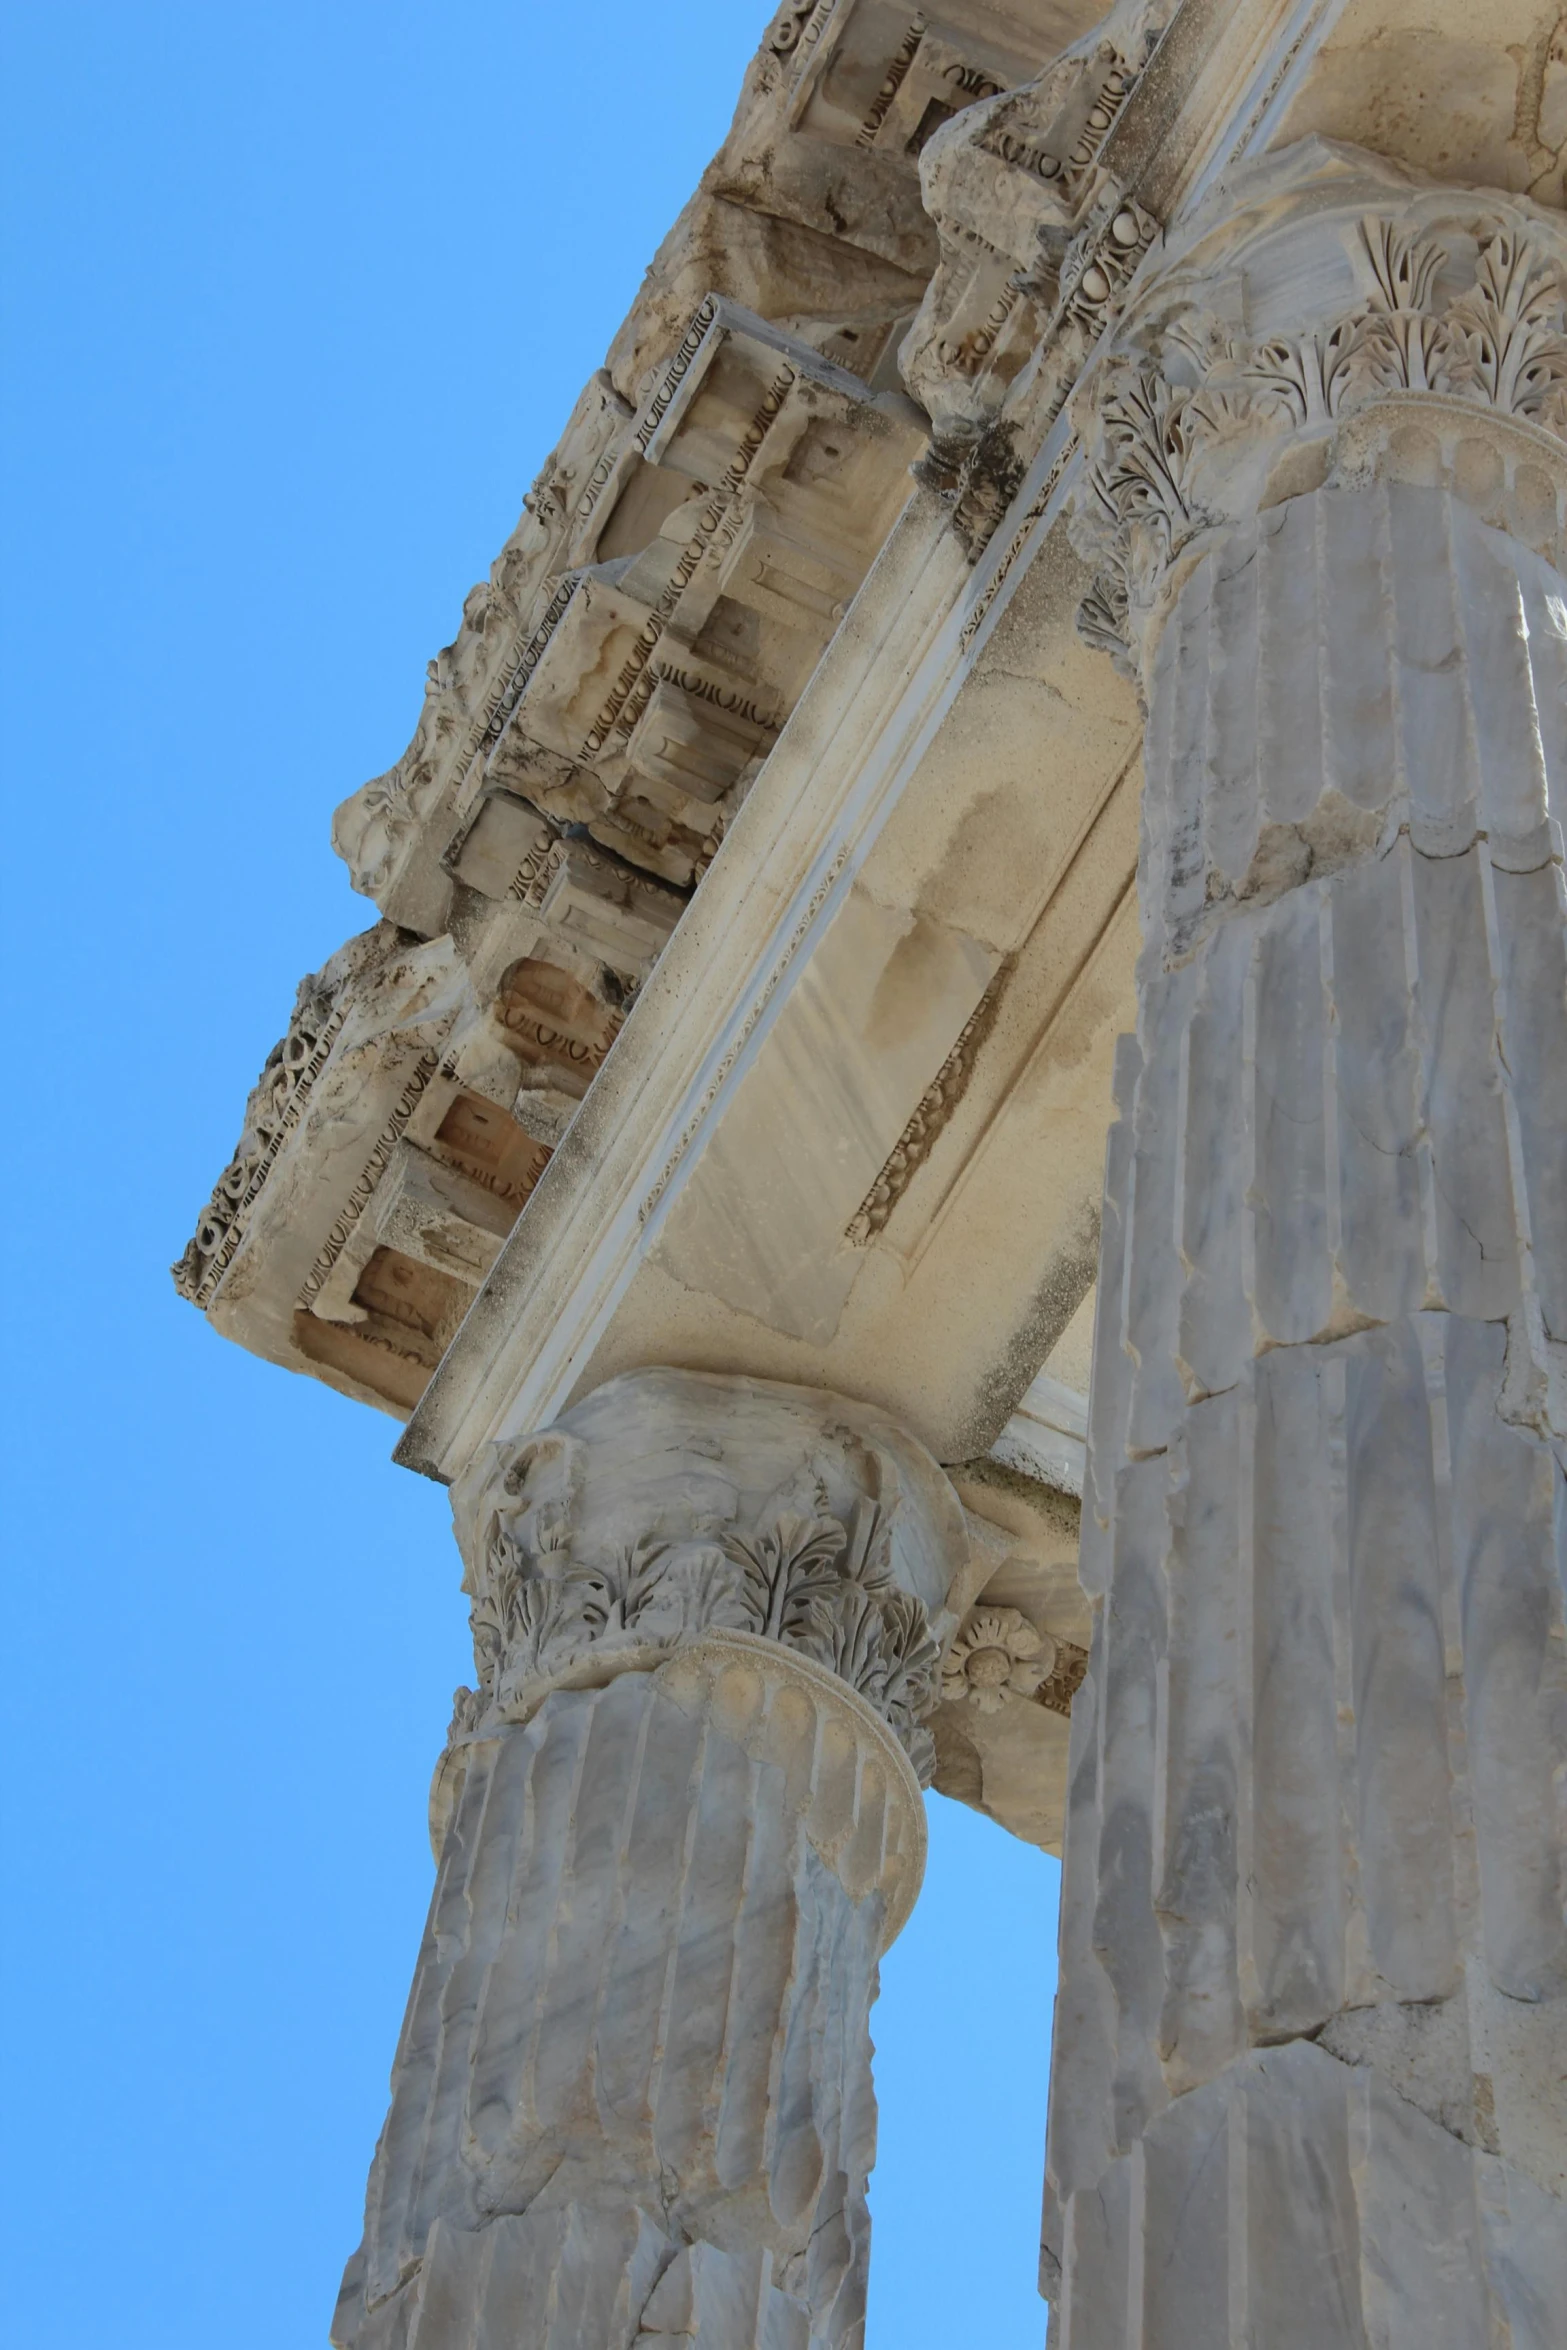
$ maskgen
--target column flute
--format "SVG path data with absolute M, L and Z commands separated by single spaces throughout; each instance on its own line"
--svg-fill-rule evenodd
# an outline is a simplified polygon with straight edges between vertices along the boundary
M 1081 626 L 1140 679 L 1147 712 L 1138 1034 L 1123 1046 L 1109 1159 L 1082 1562 L 1098 1621 L 1089 1681 L 1075 1711 L 1045 2238 L 1061 2350 L 1177 2344 L 1486 2346 L 1556 2341 L 1567 2301 L 1567 1937 L 1563 1916 L 1567 1739 L 1557 1458 L 1567 1420 L 1567 943 L 1560 830 L 1567 775 L 1567 225 L 1521 198 L 1421 184 L 1359 152 L 1310 140 L 1238 175 L 1153 260 L 1078 406 L 1086 460 L 1073 529 L 1098 574 Z
M 868 2023 L 879 1955 L 913 1904 L 923 1860 L 922 1780 L 946 1592 L 966 1552 L 961 1508 L 937 1466 L 885 1416 L 829 1394 L 656 1369 L 610 1381 L 541 1434 L 490 1448 L 453 1496 L 472 1600 L 479 1687 L 462 1692 L 432 1804 L 440 1867 L 367 2196 L 365 2239 L 348 2267 L 332 2339 L 346 2350 L 619 2350 L 692 2335 L 707 2350 L 839 2350 L 861 2338 L 875 2120 Z

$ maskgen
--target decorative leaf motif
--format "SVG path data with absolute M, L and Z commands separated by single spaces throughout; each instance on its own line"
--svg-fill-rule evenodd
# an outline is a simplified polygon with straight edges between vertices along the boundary
M 1474 288 L 1454 300 L 1448 315 L 1458 343 L 1457 377 L 1502 411 L 1537 417 L 1555 389 L 1567 380 L 1567 339 L 1563 333 L 1564 309 L 1562 288 L 1552 267 L 1533 259 L 1512 233 L 1502 228 L 1487 244 L 1480 255 Z
M 635 1634 L 667 1643 L 712 1628 L 742 1629 L 793 1647 L 824 1664 L 876 1707 L 912 1754 L 919 1741 L 918 1720 L 933 1702 L 938 1655 L 921 1602 L 897 1583 L 891 1563 L 891 1518 L 876 1500 L 861 1500 L 848 1527 L 829 1511 L 826 1489 L 817 1484 L 814 1516 L 786 1510 L 760 1530 L 718 1529 L 695 1549 L 651 1533 L 590 1566 L 551 1568 L 543 1562 L 570 1556 L 564 1524 L 534 1516 L 532 1549 L 498 1521 L 492 1529 L 471 1613 L 480 1685 L 472 1700 L 473 1723 L 497 1703 L 504 1710 L 521 1698 L 528 1680 L 559 1671 L 600 1641 Z
M 1353 381 L 1359 357 L 1362 320 L 1343 320 L 1322 337 L 1275 337 L 1266 339 L 1236 362 L 1237 379 L 1249 387 L 1258 410 L 1283 408 L 1297 426 L 1322 422 L 1336 413 L 1347 386 Z
M 511 1592 L 507 1618 L 509 1667 L 547 1670 L 552 1661 L 566 1662 L 576 1646 L 585 1644 L 572 1636 L 590 1630 L 582 1600 L 563 1583 L 540 1575 L 520 1579 Z
M 1182 525 L 1191 526 L 1195 517 L 1185 487 L 1192 447 L 1187 414 L 1194 396 L 1160 378 L 1126 371 L 1101 406 L 1102 453 L 1092 484 L 1108 514 L 1120 525 L 1139 519 L 1152 520 L 1167 539 Z
M 653 1536 L 643 1536 L 633 1545 L 614 1554 L 608 1564 L 584 1570 L 580 1578 L 585 1588 L 583 1618 L 594 1633 L 632 1630 L 655 1600 L 664 1577 L 669 1543 Z
M 887 1674 L 882 1701 L 894 1726 L 912 1730 L 935 1701 L 940 1652 L 930 1633 L 925 1611 L 916 1598 L 900 1589 L 884 1603 L 884 1640 L 887 1658 Z
M 489 1701 L 484 1688 L 476 1689 L 463 1685 L 453 1691 L 452 1714 L 446 1741 L 450 1744 L 476 1729 Z
M 1129 598 L 1124 576 L 1117 568 L 1101 573 L 1079 607 L 1077 618 L 1077 630 L 1083 641 L 1095 649 L 1107 652 L 1122 674 L 1134 675 L 1129 636 Z
M 1074 544 L 1100 568 L 1100 579 L 1078 615 L 1085 639 L 1121 655 L 1130 644 L 1132 611 L 1146 609 L 1161 574 L 1188 540 L 1217 520 L 1197 486 L 1199 471 L 1219 443 L 1329 423 L 1388 393 L 1434 393 L 1471 400 L 1567 434 L 1567 290 L 1558 261 L 1531 239 L 1529 222 L 1492 215 L 1481 224 L 1470 287 L 1444 299 L 1439 288 L 1468 241 L 1452 246 L 1452 230 L 1376 217 L 1360 223 L 1359 246 L 1369 291 L 1354 307 L 1317 330 L 1238 341 L 1196 304 L 1161 324 L 1160 362 L 1118 354 L 1101 377 L 1092 420 L 1087 502 L 1073 523 Z
M 1373 219 L 1361 223 L 1361 243 L 1373 276 L 1375 288 L 1369 307 L 1393 314 L 1424 313 L 1429 307 L 1432 291 L 1445 255 L 1440 245 L 1416 232 L 1405 231 L 1394 221 Z
M 874 1704 L 879 1704 L 886 1682 L 885 1621 L 881 1608 L 862 1588 L 847 1584 L 833 1600 L 819 1595 L 807 1606 L 798 1642 L 803 1652 L 828 1667 Z
M 832 1589 L 841 1578 L 840 1560 L 848 1542 L 844 1527 L 835 1517 L 823 1516 L 808 1519 L 786 1512 L 772 1528 L 748 1539 L 731 1531 L 720 1537 L 721 1548 L 741 1570 L 744 1597 L 754 1620 L 750 1627 L 765 1637 L 780 1637 L 800 1626 L 813 1596 Z
M 863 1501 L 857 1505 L 844 1555 L 843 1570 L 847 1578 L 871 1592 L 880 1594 L 895 1590 L 897 1586 L 891 1562 L 891 1520 L 878 1502 Z
M 706 1550 L 695 1559 L 684 1561 L 673 1577 L 677 1587 L 682 1629 L 690 1634 L 712 1628 L 748 1628 L 748 1611 L 736 1587 L 737 1580 L 732 1562 L 716 1550 Z

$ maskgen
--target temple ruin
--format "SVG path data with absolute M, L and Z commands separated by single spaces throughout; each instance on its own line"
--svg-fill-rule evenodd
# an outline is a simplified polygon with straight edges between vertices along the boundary
M 224 1336 L 403 1421 L 397 1459 L 449 1485 L 475 1644 L 431 1794 L 437 1882 L 333 2343 L 379 2350 L 856 2350 L 864 2330 L 876 1963 L 918 1894 L 928 1785 L 1065 1859 L 1040 2267 L 1053 2350 L 1557 2350 L 1567 2343 L 1567 1744 L 1562 1452 L 1567 1416 L 1567 17 L 1515 0 L 994 0 L 786 0 L 765 30 L 732 126 L 429 677 L 407 753 L 338 808 L 333 842 L 378 917 L 303 985 L 175 1281 Z

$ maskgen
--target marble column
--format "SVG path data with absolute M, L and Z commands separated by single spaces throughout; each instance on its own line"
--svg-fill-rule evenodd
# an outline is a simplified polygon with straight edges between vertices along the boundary
M 1567 2338 L 1567 1662 L 1563 1648 L 1561 1443 L 1567 1418 L 1567 954 L 1561 827 L 1567 786 L 1567 224 L 1521 199 L 1417 184 L 1369 156 L 1311 141 L 1239 176 L 1153 261 L 1079 405 L 1086 464 L 1074 532 L 1099 571 L 1081 626 L 1140 677 L 1147 713 L 1138 1035 L 1123 1042 L 1107 1181 L 1082 1564 L 1096 1619 L 1090 1674 L 1074 1710 L 1043 2268 L 1059 2350 L 1558 2349 Z
M 879 1955 L 906 1917 L 922 1872 L 929 1710 L 948 1588 L 966 1553 L 961 1508 L 934 1462 L 883 1416 L 830 1394 L 657 1369 L 614 1379 L 527 1441 L 494 1446 L 454 1494 L 481 1684 L 460 1699 L 432 1801 L 439 1871 L 368 2191 L 364 2242 L 348 2266 L 332 2339 L 346 2350 L 652 2350 L 690 2336 L 704 2350 L 836 2350 L 861 2341 L 875 2122 L 868 2024 Z

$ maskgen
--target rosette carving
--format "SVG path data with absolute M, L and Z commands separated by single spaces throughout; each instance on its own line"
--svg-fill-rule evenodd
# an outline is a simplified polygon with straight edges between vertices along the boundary
M 966 1701 L 982 1712 L 996 1712 L 1011 1697 L 1033 1698 L 1056 1665 L 1056 1644 L 1049 1634 L 1042 1633 L 1015 1608 L 980 1606 L 970 1611 L 950 1647 L 942 1671 L 941 1696 L 948 1701 Z

